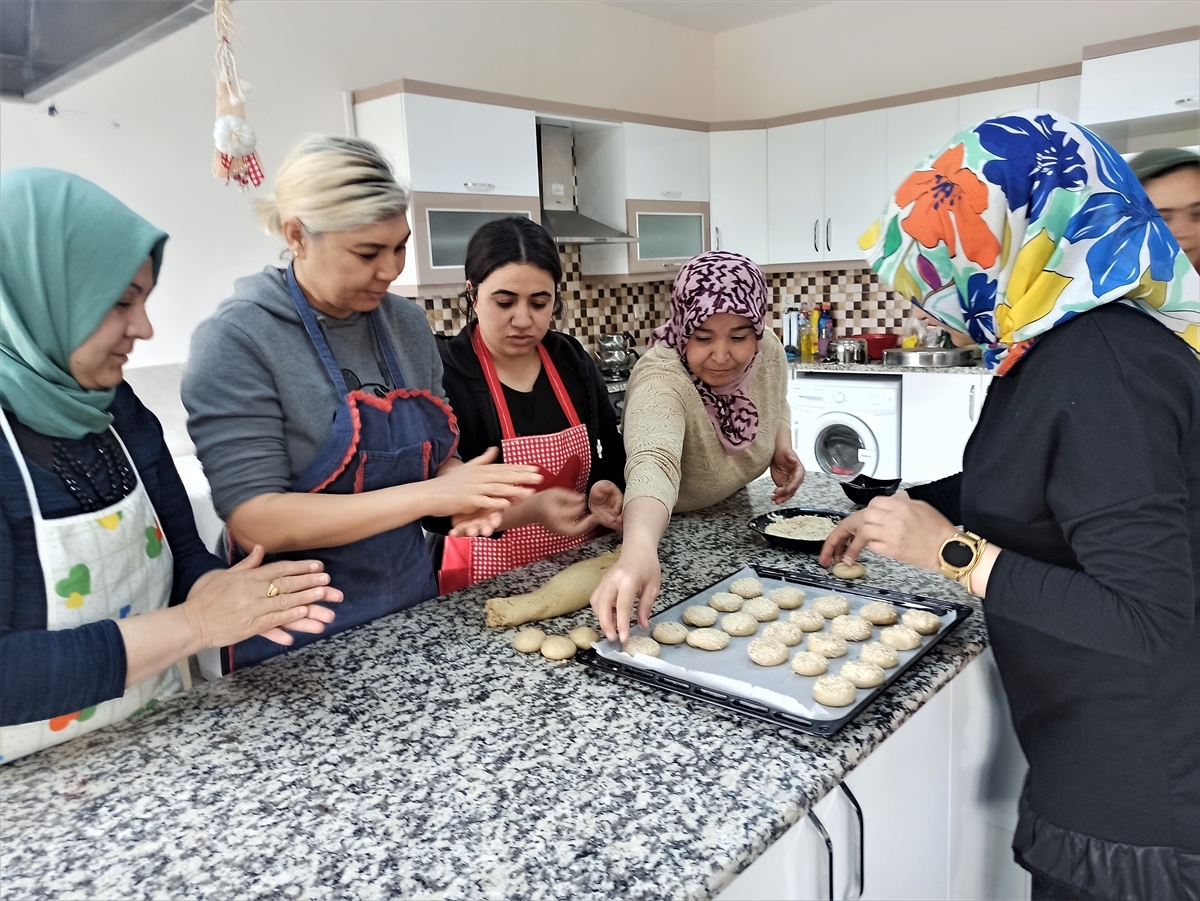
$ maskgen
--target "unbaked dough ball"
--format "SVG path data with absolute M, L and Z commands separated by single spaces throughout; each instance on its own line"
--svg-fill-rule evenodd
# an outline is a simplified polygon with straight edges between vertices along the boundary
M 764 629 L 762 638 L 777 641 L 789 647 L 793 647 L 801 643 L 804 634 L 800 626 L 789 622 L 774 622 L 767 625 Z
M 734 581 L 730 587 L 730 591 L 735 594 L 747 599 L 759 597 L 763 595 L 763 587 L 760 581 L 754 578 L 746 577 Z
M 759 666 L 777 666 L 787 661 L 789 652 L 786 646 L 781 643 L 764 638 L 759 638 L 749 643 L 748 652 L 750 660 Z
M 536 628 L 520 629 L 513 637 L 513 649 L 523 653 L 533 653 L 539 651 L 547 637 L 543 630 Z
M 588 626 L 581 626 L 569 631 L 568 636 L 576 645 L 580 649 L 585 649 L 591 647 L 594 643 L 599 641 L 600 637 L 596 630 Z
M 788 617 L 788 622 L 799 626 L 805 632 L 816 632 L 823 629 L 826 621 L 824 617 L 819 613 L 813 610 L 797 610 L 790 613 Z
M 894 625 L 882 629 L 880 637 L 882 642 L 898 650 L 912 650 L 920 645 L 920 635 L 911 627 L 904 625 Z
M 810 633 L 807 639 L 807 649 L 828 658 L 833 658 L 845 656 L 848 650 L 847 642 L 842 638 L 826 633 Z
M 792 610 L 801 607 L 805 597 L 805 593 L 801 588 L 790 586 L 784 586 L 771 589 L 767 596 L 781 609 Z
M 941 618 L 929 611 L 921 610 L 909 610 L 902 615 L 901 620 L 904 625 L 908 626 L 923 635 L 930 635 L 936 633 L 941 627 Z
M 897 619 L 896 608 L 890 603 L 875 601 L 865 604 L 859 611 L 859 615 L 866 621 L 875 625 L 889 625 L 895 623 Z
M 859 616 L 842 615 L 834 618 L 831 624 L 831 634 L 843 638 L 849 641 L 865 641 L 871 637 L 871 625 Z
M 716 651 L 724 649 L 729 645 L 730 637 L 726 632 L 712 628 L 699 628 L 689 632 L 686 640 L 689 645 L 695 648 L 708 651 Z
M 752 635 L 757 631 L 758 621 L 748 613 L 742 612 L 736 612 L 727 614 L 721 618 L 720 628 L 729 635 L 742 637 Z
M 839 674 L 850 681 L 858 688 L 870 688 L 882 684 L 885 678 L 884 670 L 877 664 L 859 661 L 849 661 L 843 664 Z
M 847 679 L 837 675 L 825 675 L 820 677 L 815 681 L 812 691 L 814 700 L 827 707 L 844 707 L 853 704 L 857 697 L 855 685 Z
M 899 656 L 896 649 L 880 642 L 871 642 L 863 647 L 859 657 L 861 661 L 874 664 L 884 669 L 889 669 L 898 665 L 899 661 Z
M 727 592 L 717 592 L 710 597 L 709 606 L 713 609 L 722 612 L 734 612 L 740 610 L 744 604 L 744 600 L 741 596 Z
M 542 655 L 548 659 L 555 660 L 561 660 L 573 657 L 578 649 L 573 641 L 565 636 L 550 636 L 545 639 L 540 648 Z
M 718 618 L 718 611 L 712 607 L 695 605 L 686 608 L 682 617 L 684 623 L 695 626 L 702 627 L 709 627 L 715 624 Z
M 840 615 L 849 614 L 849 604 L 845 597 L 838 595 L 828 595 L 813 599 L 812 609 L 827 619 L 832 619 Z
M 865 574 L 865 567 L 859 562 L 851 563 L 839 562 L 832 567 L 832 574 L 837 578 L 846 580 L 850 580 L 862 578 Z
M 635 635 L 629 637 L 624 643 L 622 647 L 623 652 L 630 655 L 635 655 L 640 654 L 653 657 L 660 657 L 660 648 L 659 644 L 655 639 L 648 636 Z
M 661 644 L 676 645 L 685 643 L 689 631 L 683 624 L 674 622 L 661 622 L 656 625 L 652 633 L 652 638 Z
M 772 601 L 763 597 L 756 597 L 746 601 L 741 611 L 752 616 L 759 622 L 764 622 L 777 620 L 779 616 L 779 607 Z
M 820 676 L 828 671 L 828 660 L 822 655 L 807 651 L 800 651 L 793 656 L 791 665 L 792 669 L 796 674 L 806 676 Z

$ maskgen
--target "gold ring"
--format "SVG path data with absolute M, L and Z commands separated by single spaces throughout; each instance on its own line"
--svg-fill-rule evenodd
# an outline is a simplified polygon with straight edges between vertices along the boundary
M 273 580 L 269 584 L 267 591 L 267 598 L 273 598 L 279 595 L 279 589 Z

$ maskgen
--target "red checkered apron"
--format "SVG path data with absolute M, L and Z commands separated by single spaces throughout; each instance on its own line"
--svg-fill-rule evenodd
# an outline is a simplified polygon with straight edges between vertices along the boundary
M 480 362 L 501 424 L 503 462 L 509 465 L 536 465 L 544 478 L 538 490 L 558 486 L 586 494 L 591 465 L 590 442 L 586 426 L 582 424 L 555 366 L 543 345 L 538 344 L 538 353 L 559 404 L 570 424 L 569 428 L 554 434 L 517 436 L 493 361 L 476 327 L 472 336 L 473 347 Z M 595 531 L 575 536 L 555 534 L 535 522 L 504 531 L 500 539 L 447 537 L 444 547 L 442 568 L 439 574 L 440 591 L 446 594 L 538 559 L 575 547 L 595 537 Z

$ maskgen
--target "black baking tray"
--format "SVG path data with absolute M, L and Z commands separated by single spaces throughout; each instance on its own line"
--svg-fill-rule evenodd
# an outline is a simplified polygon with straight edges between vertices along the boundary
M 768 534 L 765 528 L 773 521 L 807 515 L 828 518 L 836 524 L 848 514 L 842 511 L 812 508 L 785 508 L 756 516 L 750 521 L 749 528 L 757 533 L 770 544 L 779 548 L 817 555 L 822 549 L 825 539 L 813 540 L 797 539 Z
M 832 736 L 862 712 L 975 611 L 965 604 L 943 601 L 843 580 L 813 576 L 752 563 L 748 566 L 760 577 L 823 590 L 842 591 L 859 596 L 891 603 L 898 607 L 927 610 L 941 616 L 952 615 L 952 621 L 893 670 L 889 670 L 887 679 L 854 704 L 840 718 L 817 720 L 773 708 L 763 703 L 651 670 L 643 669 L 604 657 L 591 648 L 581 649 L 574 658 L 587 667 L 685 697 L 738 715 L 824 737 Z M 693 602 L 730 577 L 726 576 L 656 615 Z

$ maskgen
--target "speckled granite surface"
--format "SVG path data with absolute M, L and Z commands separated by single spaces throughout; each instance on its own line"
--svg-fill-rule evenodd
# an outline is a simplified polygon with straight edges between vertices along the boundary
M 789 363 L 790 370 L 793 375 L 801 373 L 841 373 L 883 375 L 896 375 L 904 373 L 965 374 L 983 374 L 988 372 L 982 365 L 943 367 L 888 366 L 877 363 Z
M 553 663 L 511 651 L 511 632 L 485 629 L 481 602 L 489 596 L 530 590 L 563 565 L 616 544 L 610 538 L 429 603 L 174 699 L 146 719 L 124 723 L 0 768 L 0 893 L 6 898 L 234 897 L 464 899 L 711 898 L 984 647 L 982 617 L 972 617 L 833 740 L 806 736 L 642 689 L 569 662 Z M 744 526 L 752 515 L 770 508 L 768 484 L 761 481 L 709 511 L 678 517 L 664 541 L 665 607 L 751 560 L 819 572 L 810 559 L 772 550 Z M 968 597 L 948 579 L 868 557 L 869 583 L 962 602 Z M 832 481 L 813 474 L 792 506 L 849 507 Z M 594 620 L 587 610 L 552 623 L 554 633 Z

